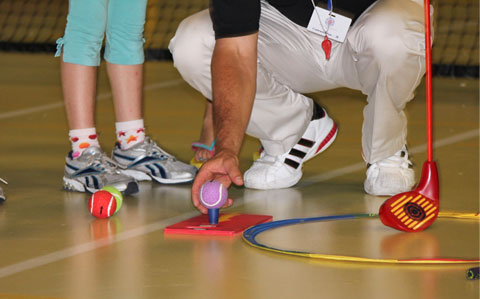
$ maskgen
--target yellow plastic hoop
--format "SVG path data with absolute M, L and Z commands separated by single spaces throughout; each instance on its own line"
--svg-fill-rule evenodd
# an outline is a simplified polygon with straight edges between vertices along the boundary
M 329 254 L 313 253 L 285 250 L 264 245 L 256 242 L 255 237 L 260 233 L 273 228 L 295 224 L 318 221 L 338 220 L 375 217 L 379 216 L 376 214 L 354 214 L 350 215 L 344 215 L 320 217 L 299 219 L 293 219 L 287 222 L 283 221 L 277 221 L 258 225 L 251 228 L 244 232 L 243 236 L 243 240 L 252 247 L 277 253 L 308 258 L 338 261 L 389 264 L 465 264 L 480 263 L 480 259 L 463 259 L 459 258 L 439 259 L 391 259 L 369 258 L 350 256 L 333 255 Z M 438 217 L 444 218 L 480 220 L 480 213 L 466 213 L 445 211 L 447 212 L 439 212 Z M 260 228 L 258 232 L 255 231 L 256 228 Z M 275 224 L 279 222 L 279 226 Z

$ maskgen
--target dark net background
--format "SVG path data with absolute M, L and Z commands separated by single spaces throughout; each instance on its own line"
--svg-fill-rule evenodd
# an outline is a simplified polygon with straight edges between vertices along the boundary
M 478 77 L 479 63 L 479 0 L 437 0 L 435 4 L 435 39 L 433 49 L 434 72 L 438 76 L 469 77 Z M 55 40 L 63 35 L 68 9 L 68 0 L 0 0 L 0 51 L 45 52 L 55 53 Z M 208 0 L 148 0 L 147 17 L 144 36 L 146 40 L 145 49 L 147 60 L 156 60 L 171 59 L 167 46 L 181 20 L 190 15 L 208 7 Z

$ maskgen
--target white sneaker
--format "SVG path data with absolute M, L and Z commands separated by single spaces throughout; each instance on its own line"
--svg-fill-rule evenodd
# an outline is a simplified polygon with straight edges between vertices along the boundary
M 260 154 L 260 158 L 254 162 L 252 166 L 244 173 L 244 181 L 245 187 L 255 189 L 265 190 L 270 189 L 287 188 L 296 184 L 302 178 L 302 167 L 303 163 L 319 154 L 325 150 L 332 144 L 336 137 L 338 129 L 335 123 L 324 110 L 324 116 L 318 119 L 312 120 L 306 130 L 302 137 L 294 147 L 288 152 L 282 155 L 276 156 L 268 155 L 265 150 Z
M 415 183 L 414 177 L 413 164 L 409 161 L 406 145 L 403 148 L 392 156 L 367 166 L 366 179 L 364 183 L 364 188 L 366 193 L 377 196 L 390 196 L 405 192 L 411 191 Z

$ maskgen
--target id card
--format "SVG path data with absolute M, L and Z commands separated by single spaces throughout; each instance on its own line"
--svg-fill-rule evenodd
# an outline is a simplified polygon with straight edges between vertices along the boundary
M 312 15 L 308 25 L 307 30 L 324 36 L 328 28 L 327 36 L 331 39 L 343 43 L 345 39 L 351 23 L 353 19 L 331 12 L 327 10 L 319 7 L 315 7 L 317 12 L 314 11 Z

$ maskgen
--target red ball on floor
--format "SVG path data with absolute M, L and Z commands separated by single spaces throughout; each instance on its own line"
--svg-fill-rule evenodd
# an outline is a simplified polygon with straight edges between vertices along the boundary
M 92 194 L 89 200 L 88 206 L 90 213 L 94 216 L 98 218 L 107 218 L 111 216 L 115 213 L 117 204 L 114 196 L 109 192 L 104 190 L 100 190 Z

